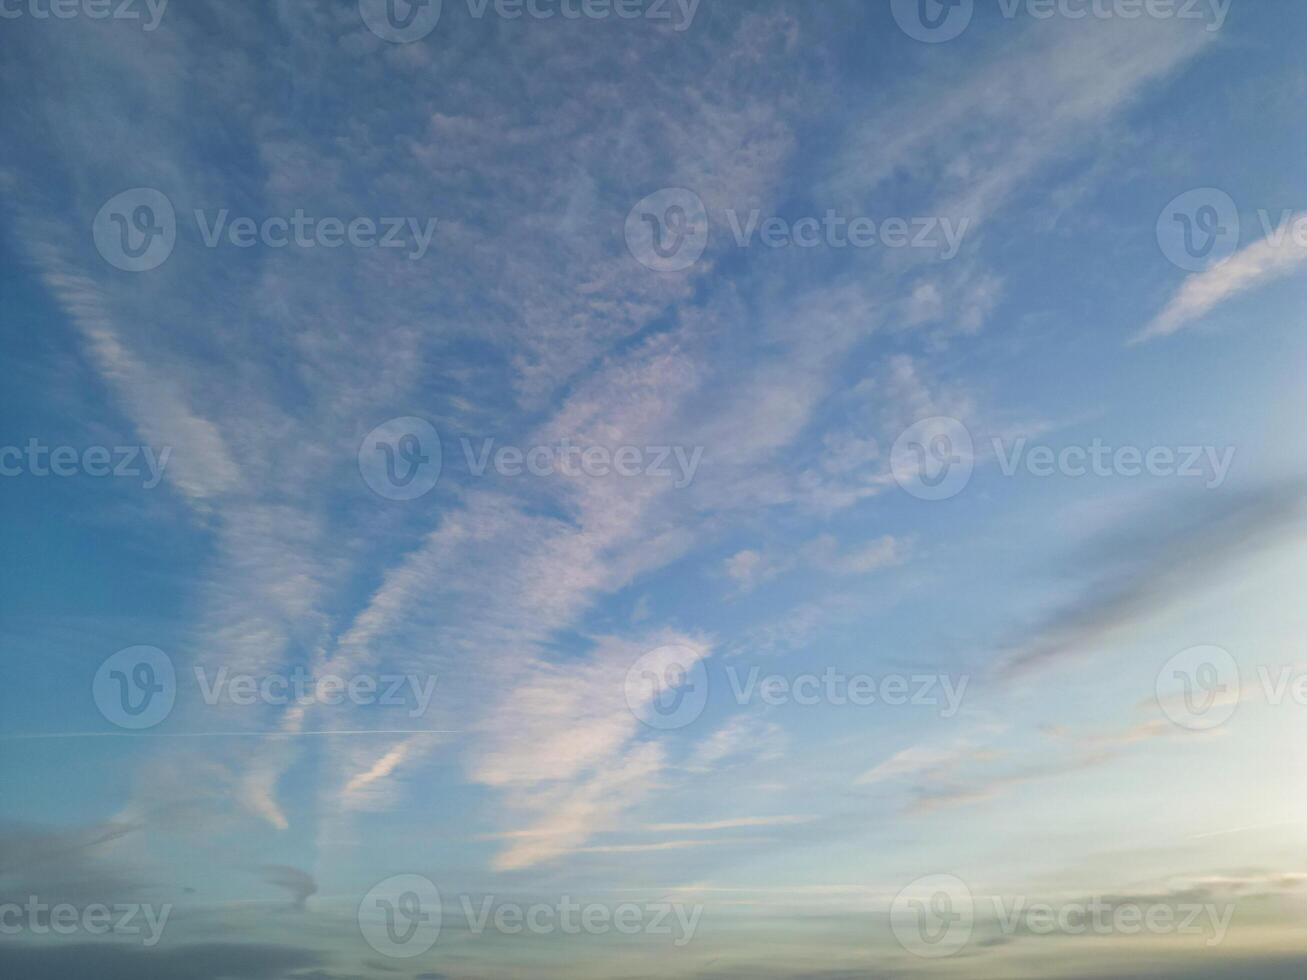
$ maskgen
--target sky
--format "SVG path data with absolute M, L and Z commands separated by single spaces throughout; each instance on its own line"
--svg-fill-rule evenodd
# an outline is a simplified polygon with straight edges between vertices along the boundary
M 0 0 L 0 888 L 0 971 L 12 976 L 208 980 L 489 980 L 493 978 L 1278 978 L 1304 974 L 1307 831 L 1307 438 L 1303 432 L 1307 266 L 1306 9 L 1294 0 L 758 0 L 188 0 Z

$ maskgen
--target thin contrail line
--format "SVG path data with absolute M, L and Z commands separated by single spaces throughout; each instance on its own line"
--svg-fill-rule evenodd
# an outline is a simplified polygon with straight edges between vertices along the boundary
M 1267 829 L 1283 827 L 1299 823 L 1299 821 L 1281 821 L 1273 823 L 1238 827 L 1192 835 L 1187 839 L 1195 840 Z
M 274 738 L 345 735 L 427 735 L 462 734 L 454 730 L 322 730 L 295 732 L 253 731 L 201 732 L 163 733 L 145 732 L 79 732 L 0 735 L 0 741 L 122 737 L 133 738 L 184 738 L 207 737 L 261 737 Z

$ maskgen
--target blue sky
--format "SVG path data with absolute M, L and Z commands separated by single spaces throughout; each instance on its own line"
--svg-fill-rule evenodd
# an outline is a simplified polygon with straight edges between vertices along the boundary
M 0 926 L 0 961 L 16 974 L 263 978 L 730 977 L 1299 977 L 1303 904 L 1304 630 L 1304 323 L 1307 187 L 1301 120 L 1307 11 L 1288 0 L 1195 4 L 1067 3 L 702 3 L 532 7 L 323 2 L 136 4 L 111 17 L 22 1 L 0 22 L 2 137 L 0 535 Z M 1102 895 L 1119 904 L 1229 911 L 1220 930 L 1091 935 L 1004 925 L 1012 904 L 1072 905 Z M 518 931 L 467 911 L 568 902 L 668 910 L 672 928 Z M 29 901 L 169 909 L 161 940 L 50 930 L 2 911 Z M 427 948 L 379 949 L 375 899 L 420 894 L 412 875 L 438 889 L 441 928 Z M 966 940 L 904 940 L 904 904 L 942 875 L 968 895 Z M 353 695 L 288 705 L 278 684 L 330 676 L 358 684 Z M 157 715 L 131 713 L 132 698 L 158 685 Z

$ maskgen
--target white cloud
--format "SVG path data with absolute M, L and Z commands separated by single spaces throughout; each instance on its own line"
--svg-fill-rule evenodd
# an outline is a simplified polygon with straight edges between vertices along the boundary
M 1190 276 L 1162 310 L 1131 342 L 1136 343 L 1170 335 L 1193 323 L 1221 304 L 1243 293 L 1288 275 L 1307 261 L 1307 242 L 1297 240 L 1292 233 L 1285 233 L 1279 240 L 1269 237 L 1247 246 L 1226 260 L 1205 271 Z M 1296 220 L 1307 221 L 1307 214 L 1301 214 Z
M 744 549 L 727 558 L 725 562 L 726 574 L 745 592 L 750 591 L 763 582 L 775 576 L 782 569 L 767 560 L 761 552 L 753 549 Z
M 639 829 L 648 832 L 698 832 L 763 827 L 799 825 L 812 822 L 816 818 L 809 815 L 776 815 L 774 816 L 757 816 L 739 817 L 705 821 L 648 824 Z
M 573 851 L 598 831 L 612 829 L 618 816 L 650 792 L 665 764 L 661 744 L 640 739 L 648 732 L 627 702 L 626 673 L 645 650 L 672 644 L 706 657 L 710 649 L 695 637 L 665 634 L 640 644 L 607 639 L 588 658 L 560 663 L 537 662 L 519 667 L 517 678 L 478 723 L 469 774 L 473 780 L 503 790 L 505 811 L 527 825 L 527 832 L 495 860 L 498 867 L 523 867 Z
M 699 745 L 685 765 L 691 772 L 706 773 L 723 768 L 776 760 L 783 756 L 788 744 L 788 739 L 780 725 L 754 715 L 741 715 L 730 719 Z

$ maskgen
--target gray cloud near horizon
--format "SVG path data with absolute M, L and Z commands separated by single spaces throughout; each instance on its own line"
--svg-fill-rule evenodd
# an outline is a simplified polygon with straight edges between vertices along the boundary
M 116 943 L 91 943 L 68 946 L 0 945 L 0 974 L 24 980 L 65 980 L 82 977 L 94 977 L 98 980 L 288 980 L 291 971 L 315 967 L 321 964 L 323 958 L 316 952 L 287 945 L 214 943 L 147 949 Z
M 1178 507 L 1171 500 L 1135 515 L 1069 558 L 1074 570 L 1090 569 L 1076 597 L 1024 630 L 1029 639 L 1012 643 L 995 667 L 999 679 L 1011 679 L 1064 660 L 1087 655 L 1093 645 L 1107 640 L 1112 632 L 1144 619 L 1198 589 L 1233 562 L 1270 548 L 1307 514 L 1307 483 L 1298 480 L 1288 483 L 1265 484 L 1255 490 L 1203 496 L 1196 504 Z

